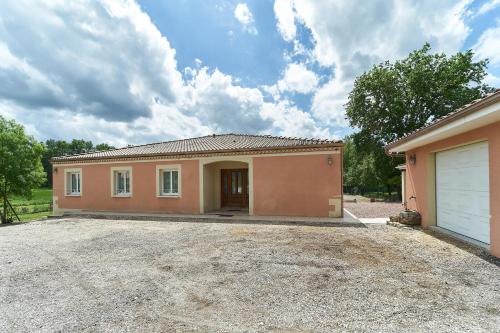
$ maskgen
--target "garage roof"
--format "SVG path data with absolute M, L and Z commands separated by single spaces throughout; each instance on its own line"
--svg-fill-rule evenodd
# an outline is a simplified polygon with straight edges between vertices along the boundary
M 98 152 L 92 152 L 75 155 L 61 156 L 52 158 L 52 162 L 63 162 L 70 161 L 112 159 L 119 158 L 138 157 L 193 154 L 227 152 L 240 152 L 287 149 L 310 148 L 308 149 L 320 148 L 337 147 L 342 146 L 342 141 L 322 139 L 294 138 L 288 137 L 264 135 L 254 135 L 232 134 L 210 135 L 201 137 L 179 140 L 169 141 L 128 147 Z
M 385 146 L 386 151 L 390 153 L 401 153 L 415 148 L 481 127 L 495 122 L 500 121 L 500 88 L 493 92 L 464 106 L 461 108 L 443 117 L 436 119 L 423 127 Z

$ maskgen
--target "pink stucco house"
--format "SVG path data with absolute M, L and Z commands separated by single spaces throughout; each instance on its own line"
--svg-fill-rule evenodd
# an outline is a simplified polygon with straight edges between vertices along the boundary
M 403 180 L 404 198 L 409 208 L 421 212 L 423 226 L 427 228 L 437 228 L 458 237 L 489 249 L 493 255 L 500 257 L 500 90 L 497 91 L 421 128 L 407 136 L 386 146 L 386 150 L 391 154 L 404 154 L 406 161 Z
M 57 157 L 52 159 L 53 167 L 54 211 L 59 214 L 68 211 L 95 211 L 200 214 L 225 210 L 236 210 L 253 215 L 303 216 L 318 217 L 342 217 L 342 142 L 338 141 L 251 135 L 225 134 L 122 148 L 103 152 L 94 152 L 78 155 Z

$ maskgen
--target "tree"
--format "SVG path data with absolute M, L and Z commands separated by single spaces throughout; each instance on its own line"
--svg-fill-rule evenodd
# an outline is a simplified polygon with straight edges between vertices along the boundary
M 110 145 L 106 143 L 100 143 L 95 146 L 95 150 L 98 151 L 105 151 L 113 149 L 117 149 L 115 147 Z
M 393 63 L 388 61 L 377 65 L 357 78 L 346 105 L 346 114 L 351 126 L 360 130 L 352 136 L 352 143 L 356 148 L 359 162 L 366 158 L 371 159 L 379 182 L 387 187 L 388 193 L 392 187 L 399 191 L 400 173 L 394 168 L 398 164 L 403 163 L 405 159 L 388 157 L 383 148 L 385 144 L 403 137 L 437 118 L 441 117 L 494 90 L 482 82 L 487 74 L 487 60 L 473 61 L 473 51 L 462 52 L 449 56 L 442 54 L 430 54 L 430 44 L 425 44 L 421 49 L 411 52 L 407 58 Z
M 480 97 L 494 89 L 482 83 L 487 73 L 487 60 L 473 61 L 473 54 L 471 50 L 450 56 L 443 54 L 430 54 L 430 45 L 426 44 L 419 50 L 413 51 L 407 58 L 394 63 L 386 62 L 375 66 L 355 80 L 354 89 L 350 92 L 346 109 L 346 113 L 351 126 L 359 128 L 363 136 L 369 137 L 374 143 L 385 144 L 402 137 L 423 126 L 434 119 L 441 117 Z
M 41 157 L 43 153 L 44 147 L 31 136 L 25 134 L 23 126 L 18 124 L 12 120 L 7 120 L 0 115 L 0 196 L 2 199 L 2 207 L 0 211 L 1 223 L 7 223 L 7 204 L 8 196 L 15 194 L 30 197 L 32 188 L 39 186 L 45 180 L 45 174 L 41 162 Z
M 373 156 L 370 154 L 364 154 L 360 152 L 354 142 L 353 136 L 349 136 L 344 139 L 344 186 L 350 188 L 353 192 L 362 194 L 363 195 L 366 189 L 371 187 L 375 187 L 379 185 L 379 179 L 377 178 L 374 160 Z
M 44 144 L 45 148 L 44 153 L 42 159 L 42 164 L 45 171 L 47 175 L 47 180 L 45 186 L 51 187 L 52 183 L 52 166 L 49 160 L 53 157 L 67 155 L 78 154 L 95 151 L 103 151 L 112 149 L 116 149 L 113 146 L 103 143 L 95 145 L 90 141 L 74 139 L 70 142 L 67 142 L 63 140 L 57 140 L 49 139 Z

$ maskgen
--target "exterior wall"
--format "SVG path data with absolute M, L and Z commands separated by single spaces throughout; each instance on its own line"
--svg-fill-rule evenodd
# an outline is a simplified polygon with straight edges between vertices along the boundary
M 254 157 L 253 165 L 254 171 L 254 215 L 266 215 L 336 217 L 342 216 L 342 166 L 341 149 L 327 154 L 286 156 Z M 332 165 L 328 165 L 328 157 L 332 157 Z
M 224 168 L 248 168 L 249 186 L 249 215 L 257 215 L 331 217 L 342 217 L 342 162 L 341 147 L 334 150 L 283 155 L 279 154 L 244 156 L 221 156 L 205 157 L 181 160 L 139 161 L 108 163 L 55 164 L 53 177 L 54 199 L 54 210 L 60 213 L 71 210 L 196 214 L 217 210 L 220 206 L 220 170 Z M 156 166 L 181 165 L 181 197 L 157 197 Z M 132 167 L 132 195 L 128 197 L 113 197 L 111 189 L 112 167 Z M 65 196 L 65 169 L 81 168 L 82 190 L 81 196 Z M 327 163 L 330 157 L 332 164 Z
M 109 164 L 76 164 L 64 166 L 60 165 L 53 165 L 58 170 L 53 175 L 53 183 L 54 195 L 57 199 L 55 205 L 59 210 L 72 209 L 131 212 L 185 213 L 199 213 L 199 203 L 198 160 L 173 160 L 172 161 L 150 162 L 129 162 Z M 167 164 L 181 165 L 181 197 L 157 197 L 156 188 L 156 165 L 169 165 Z M 132 197 L 111 197 L 111 167 L 132 167 Z M 64 177 L 66 168 L 70 169 L 77 168 L 82 168 L 82 196 L 65 196 Z
M 416 161 L 415 165 L 407 163 L 406 182 L 406 196 L 408 203 L 408 208 L 418 210 L 422 216 L 422 225 L 426 228 L 430 226 L 436 225 L 435 186 L 435 153 L 444 150 L 450 149 L 459 146 L 487 140 L 489 147 L 489 171 L 490 193 L 490 250 L 493 255 L 500 257 L 500 121 L 490 125 L 415 149 L 407 152 L 406 157 L 407 161 L 412 154 L 416 154 Z M 412 195 L 416 197 L 411 199 Z

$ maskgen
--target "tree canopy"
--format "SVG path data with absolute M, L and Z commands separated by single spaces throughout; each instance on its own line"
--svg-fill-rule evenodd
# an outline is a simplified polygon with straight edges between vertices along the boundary
M 346 110 L 347 117 L 352 127 L 360 128 L 361 137 L 368 138 L 375 142 L 388 143 L 410 133 L 436 118 L 447 114 L 493 90 L 482 82 L 487 74 L 487 60 L 473 61 L 474 54 L 471 50 L 448 56 L 444 54 L 430 54 L 430 44 L 425 44 L 421 49 L 411 52 L 407 58 L 392 63 L 388 61 L 375 66 L 355 80 L 354 89 L 350 92 Z
M 377 65 L 357 78 L 346 105 L 346 114 L 351 126 L 360 130 L 346 140 L 345 155 L 345 184 L 353 186 L 363 185 L 368 188 L 372 183 L 384 184 L 388 189 L 399 184 L 399 171 L 394 168 L 405 160 L 401 158 L 392 158 L 385 155 L 383 146 L 408 134 L 423 126 L 434 119 L 441 117 L 494 90 L 482 82 L 487 74 L 487 60 L 474 61 L 473 51 L 460 52 L 450 56 L 430 53 L 431 47 L 426 43 L 421 49 L 411 52 L 407 58 L 392 63 L 388 61 Z
M 42 184 L 45 179 L 45 174 L 41 162 L 41 157 L 45 148 L 31 136 L 25 134 L 23 126 L 18 124 L 12 120 L 8 120 L 0 115 L 0 196 L 3 200 L 1 211 L 1 218 L 2 222 L 6 222 L 7 200 L 8 196 L 13 194 L 22 195 L 27 197 L 31 196 L 31 190 L 36 187 Z

